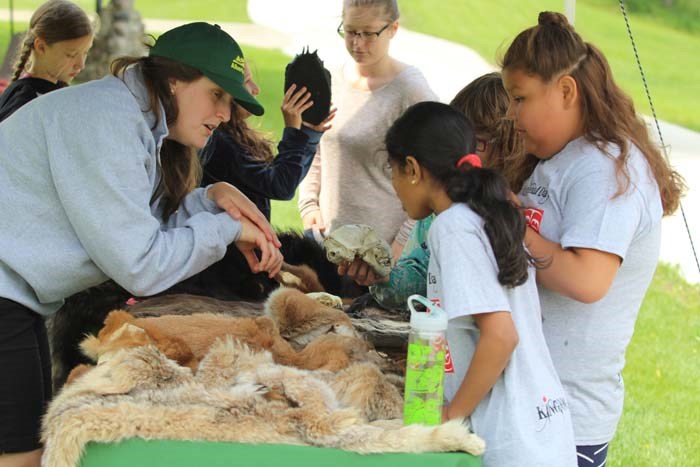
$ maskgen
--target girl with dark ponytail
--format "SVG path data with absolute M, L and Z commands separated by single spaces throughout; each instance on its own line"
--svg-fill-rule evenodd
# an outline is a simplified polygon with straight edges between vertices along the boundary
M 530 465 L 572 466 L 576 464 L 572 427 L 565 394 L 554 369 L 543 335 L 531 258 L 524 246 L 525 221 L 519 209 L 510 200 L 509 187 L 504 178 L 493 170 L 481 167 L 481 159 L 475 154 L 476 140 L 474 129 L 462 112 L 450 106 L 435 102 L 423 102 L 410 107 L 389 129 L 385 141 L 392 173 L 392 184 L 408 216 L 417 220 L 436 213 L 428 238 L 430 254 L 426 294 L 430 300 L 445 309 L 450 319 L 447 334 L 450 351 L 446 370 L 444 419 L 467 418 L 475 432 L 486 440 L 487 448 L 483 461 L 484 466 L 519 466 L 525 458 Z
M 87 15 L 78 5 L 68 0 L 47 0 L 33 14 L 13 68 L 12 82 L 0 97 L 0 121 L 4 120 L 20 107 L 42 94 L 67 86 L 84 68 L 87 54 L 93 43 L 93 26 Z
M 509 103 L 509 97 L 503 85 L 500 72 L 491 72 L 476 78 L 459 91 L 449 104 L 464 114 L 473 126 L 477 143 L 475 153 L 481 157 L 483 166 L 501 172 L 509 185 L 511 191 L 518 192 L 528 172 L 528 167 L 533 168 L 533 157 L 522 157 L 522 139 L 516 130 L 513 121 L 505 118 Z M 391 310 L 402 311 L 406 310 L 407 298 L 413 294 L 425 294 L 427 271 L 429 260 L 429 252 L 427 246 L 428 231 L 435 216 L 431 215 L 416 222 L 402 253 L 387 279 L 375 277 L 371 267 L 358 258 L 349 265 L 339 265 L 339 272 L 353 278 L 359 285 L 368 285 L 371 296 L 381 307 Z

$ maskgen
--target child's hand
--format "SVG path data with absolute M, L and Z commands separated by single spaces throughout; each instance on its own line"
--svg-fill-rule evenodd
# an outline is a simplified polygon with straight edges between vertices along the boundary
M 448 408 L 448 406 L 447 405 L 443 405 L 442 410 L 442 423 L 449 421 Z
M 309 213 L 302 217 L 302 225 L 305 230 L 312 229 L 316 229 L 321 233 L 325 232 L 325 226 L 322 219 L 320 209 Z
M 297 91 L 294 83 L 288 89 L 284 95 L 281 107 L 286 128 L 287 127 L 301 129 L 302 121 L 302 113 L 313 105 L 313 101 L 310 100 L 311 94 L 306 87 L 303 87 Z
M 368 286 L 380 283 L 385 283 L 389 281 L 389 276 L 383 277 L 377 277 L 372 267 L 357 256 L 352 263 L 341 263 L 338 267 L 338 275 L 346 275 L 353 279 L 358 284 L 364 286 Z
M 522 203 L 518 197 L 514 192 L 510 191 L 509 192 L 509 197 L 510 201 L 517 207 L 520 208 L 524 207 L 522 205 Z
M 317 125 L 313 125 L 307 122 L 303 122 L 303 125 L 315 131 L 320 132 L 324 132 L 333 127 L 330 123 L 334 118 L 338 108 L 332 107 L 329 114 L 322 122 Z

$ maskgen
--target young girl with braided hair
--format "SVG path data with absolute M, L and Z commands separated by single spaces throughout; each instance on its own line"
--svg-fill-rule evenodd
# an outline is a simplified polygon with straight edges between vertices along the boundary
M 0 121 L 4 120 L 26 103 L 39 96 L 68 85 L 84 69 L 86 56 L 93 43 L 93 27 L 86 13 L 76 4 L 67 0 L 49 0 L 40 6 L 32 16 L 14 67 L 12 81 L 0 98 Z
M 655 271 L 659 253 L 662 216 L 673 212 L 677 208 L 683 188 L 682 179 L 668 164 L 649 137 L 645 123 L 635 112 L 632 101 L 615 83 L 608 62 L 597 47 L 583 40 L 561 13 L 541 12 L 537 25 L 523 31 L 516 37 L 503 58 L 503 78 L 512 102 L 508 112 L 524 138 L 525 151 L 540 160 L 518 194 L 528 217 L 525 241 L 532 256 L 546 261 L 549 265 L 537 271 L 545 337 L 559 375 L 569 397 L 580 465 L 604 465 L 608 443 L 613 437 L 623 408 L 624 389 L 622 378 L 625 351 L 632 335 L 639 308 Z
M 447 312 L 449 319 L 447 334 L 450 357 L 446 366 L 444 419 L 467 418 L 473 431 L 484 439 L 487 447 L 483 459 L 483 466 L 572 466 L 576 464 L 573 433 L 567 400 L 552 363 L 543 335 L 532 260 L 523 244 L 525 221 L 518 208 L 510 200 L 510 189 L 504 178 L 494 170 L 481 167 L 481 159 L 474 153 L 476 146 L 475 132 L 463 113 L 447 105 L 435 102 L 423 102 L 412 106 L 392 125 L 385 137 L 394 188 L 409 218 L 421 219 L 434 213 L 436 217 L 430 229 L 428 243 L 430 254 L 427 284 L 427 297 Z

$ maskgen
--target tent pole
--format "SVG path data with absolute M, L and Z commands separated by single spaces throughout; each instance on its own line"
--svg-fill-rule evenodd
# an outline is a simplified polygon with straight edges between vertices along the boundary
M 14 11 L 13 4 L 13 0 L 10 0 L 9 2 L 10 32 L 10 37 L 11 39 L 14 34 L 14 28 L 13 9 Z
M 569 22 L 573 27 L 575 23 L 576 1 L 577 0 L 564 0 L 564 6 L 565 14 Z

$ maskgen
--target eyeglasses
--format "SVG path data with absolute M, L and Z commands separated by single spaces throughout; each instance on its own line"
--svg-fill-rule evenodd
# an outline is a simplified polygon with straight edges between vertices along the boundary
M 347 30 L 343 28 L 343 23 L 341 22 L 337 29 L 339 36 L 347 40 L 361 39 L 368 43 L 375 42 L 379 37 L 381 33 L 389 27 L 392 23 L 388 23 L 378 31 L 374 32 L 368 32 Z

